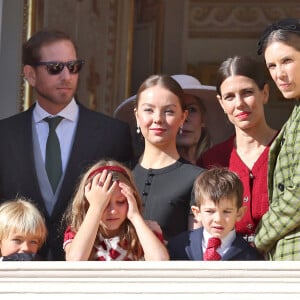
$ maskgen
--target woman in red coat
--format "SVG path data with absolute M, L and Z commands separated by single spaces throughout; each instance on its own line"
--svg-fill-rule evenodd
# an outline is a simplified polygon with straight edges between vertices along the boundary
M 278 132 L 269 126 L 266 121 L 264 111 L 264 106 L 267 102 L 269 97 L 269 88 L 263 66 L 252 58 L 244 56 L 235 56 L 224 61 L 219 68 L 217 75 L 217 91 L 220 104 L 228 118 L 235 128 L 235 135 L 230 138 L 226 141 L 213 147 L 206 152 L 197 163 L 203 167 L 210 168 L 213 166 L 220 166 L 227 167 L 238 174 L 243 184 L 244 188 L 243 205 L 247 207 L 247 211 L 243 219 L 236 224 L 236 231 L 242 233 L 247 241 L 251 244 L 254 240 L 254 235 L 256 227 L 262 216 L 268 210 L 267 173 L 269 147 Z

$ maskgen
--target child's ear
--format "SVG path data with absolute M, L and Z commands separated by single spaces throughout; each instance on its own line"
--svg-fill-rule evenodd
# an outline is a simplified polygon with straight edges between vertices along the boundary
M 239 208 L 238 211 L 237 216 L 237 220 L 235 221 L 240 221 L 243 217 L 245 214 L 247 210 L 247 207 L 245 206 L 243 206 Z
M 199 222 L 201 222 L 201 218 L 200 209 L 198 206 L 191 206 L 191 209 L 195 219 L 196 220 Z

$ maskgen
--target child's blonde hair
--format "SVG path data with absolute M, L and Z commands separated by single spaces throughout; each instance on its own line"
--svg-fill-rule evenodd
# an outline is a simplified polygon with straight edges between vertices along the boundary
M 135 197 L 139 211 L 142 215 L 142 202 L 136 187 L 134 181 L 131 171 L 122 164 L 114 160 L 101 160 L 88 169 L 82 176 L 75 193 L 73 200 L 66 213 L 65 218 L 66 225 L 70 225 L 72 232 L 77 232 L 79 229 L 86 215 L 89 205 L 89 204 L 85 196 L 85 187 L 88 182 L 92 180 L 95 175 L 101 173 L 96 169 L 106 166 L 112 167 L 108 172 L 112 173 L 113 181 L 115 176 L 117 181 L 123 182 L 132 188 L 134 197 Z M 143 255 L 143 250 L 134 227 L 127 217 L 121 226 L 119 235 L 121 244 L 124 249 L 127 249 L 127 255 L 131 254 L 135 260 L 139 260 Z M 123 169 L 126 172 L 113 171 L 114 167 Z M 99 233 L 105 234 L 105 229 L 99 226 Z M 90 258 L 91 260 L 94 254 L 92 250 L 92 252 Z
M 11 232 L 21 233 L 20 234 L 37 236 L 39 243 L 39 248 L 42 246 L 46 239 L 47 231 L 45 224 L 44 218 L 36 207 L 29 200 L 22 198 L 18 198 L 13 200 L 5 202 L 0 206 L 0 241 L 3 239 L 8 237 Z

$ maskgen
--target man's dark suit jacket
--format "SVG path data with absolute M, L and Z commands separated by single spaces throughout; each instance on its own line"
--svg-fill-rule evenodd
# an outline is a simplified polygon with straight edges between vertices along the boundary
M 130 133 L 128 125 L 118 120 L 112 118 L 100 113 L 89 110 L 79 104 L 79 118 L 73 145 L 59 195 L 52 214 L 48 215 L 40 190 L 36 172 L 33 153 L 32 130 L 32 116 L 34 106 L 24 112 L 0 121 L 0 203 L 13 199 L 17 196 L 21 196 L 29 198 L 33 201 L 44 215 L 48 231 L 48 236 L 46 244 L 41 251 L 41 256 L 44 257 L 50 247 L 54 260 L 64 260 L 65 256 L 63 249 L 63 237 L 64 229 L 61 225 L 62 217 L 72 197 L 80 176 L 90 165 L 103 158 L 109 158 L 117 160 L 124 163 L 128 163 L 132 158 L 132 150 Z
M 170 256 L 170 260 L 197 260 L 202 261 L 203 259 L 202 241 L 203 235 L 203 227 L 192 231 L 187 231 L 180 234 L 169 240 L 168 245 L 168 249 Z M 223 261 L 234 260 L 240 261 L 245 260 L 261 260 L 263 259 L 256 249 L 251 246 L 245 241 L 241 235 L 237 233 L 236 238 L 232 244 L 230 248 L 222 258 Z

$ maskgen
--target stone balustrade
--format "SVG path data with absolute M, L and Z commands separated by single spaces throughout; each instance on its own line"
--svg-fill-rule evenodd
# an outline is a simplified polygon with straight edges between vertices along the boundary
M 191 299 L 210 300 L 220 299 L 241 300 L 251 299 L 278 300 L 293 300 L 300 300 L 300 262 L 219 262 L 170 261 L 166 262 L 0 262 L 0 300 L 20 299 L 24 300 L 31 299 L 70 299 L 74 300 L 103 299 L 107 300 L 114 299 L 180 299 L 187 300 Z

